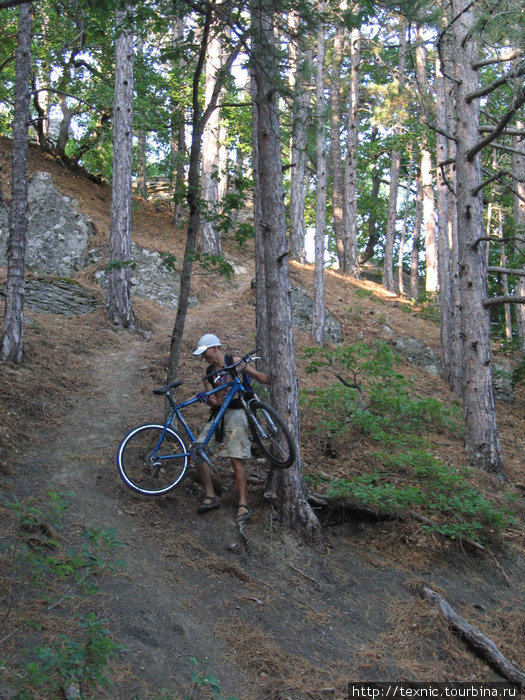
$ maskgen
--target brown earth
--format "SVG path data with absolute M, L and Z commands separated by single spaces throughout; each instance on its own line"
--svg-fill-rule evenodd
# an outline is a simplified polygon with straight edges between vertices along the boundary
M 254 514 L 241 534 L 234 522 L 235 490 L 227 462 L 219 457 L 217 483 L 221 491 L 221 509 L 200 517 L 194 511 L 201 491 L 192 473 L 174 492 L 159 500 L 136 496 L 120 482 L 115 465 L 116 447 L 130 427 L 162 417 L 163 403 L 150 391 L 163 382 L 174 314 L 150 302 L 133 300 L 137 319 L 150 338 L 111 329 L 104 317 L 102 292 L 92 283 L 93 268 L 77 279 L 101 299 L 100 310 L 74 319 L 27 311 L 24 365 L 1 367 L 0 386 L 1 490 L 31 503 L 45 504 L 47 491 L 70 493 L 71 506 L 66 516 L 66 539 L 74 547 L 86 527 L 112 531 L 124 545 L 116 553 L 126 566 L 98 577 L 98 594 L 89 598 L 63 596 L 54 607 L 42 609 L 25 592 L 3 614 L 4 637 L 20 625 L 24 618 L 38 616 L 41 637 L 26 626 L 0 645 L 0 658 L 7 669 L 22 663 L 22 649 L 54 639 L 59 631 L 69 631 L 75 614 L 93 609 L 106 620 L 113 639 L 124 647 L 108 669 L 114 685 L 87 697 L 107 698 L 211 697 L 210 692 L 190 679 L 196 657 L 201 669 L 220 679 L 223 694 L 246 700 L 345 697 L 347 681 L 493 681 L 502 679 L 451 632 L 436 610 L 414 592 L 421 581 L 442 594 L 462 616 L 491 638 L 510 659 L 523 667 L 525 656 L 523 501 L 525 429 L 525 393 L 519 389 L 515 404 L 498 408 L 507 469 L 516 500 L 518 520 L 483 553 L 430 534 L 416 521 L 334 518 L 324 528 L 326 551 L 318 552 L 280 528 L 277 514 L 263 498 L 262 481 L 253 473 L 250 496 Z M 193 392 L 199 385 L 201 365 L 190 353 L 201 332 L 214 331 L 235 354 L 254 346 L 254 308 L 250 285 L 253 272 L 249 247 L 243 254 L 231 246 L 227 252 L 246 268 L 232 281 L 197 274 L 191 291 L 200 301 L 188 314 L 180 375 L 188 380 L 184 391 Z M 327 272 L 327 308 L 341 323 L 346 341 L 376 339 L 386 319 L 396 334 L 417 337 L 439 350 L 439 329 L 400 299 L 385 294 L 377 284 Z M 32 148 L 30 168 L 50 171 L 59 190 L 77 200 L 82 213 L 95 223 L 97 246 L 108 245 L 110 189 L 69 171 Z M 363 471 L 373 460 L 371 447 L 361 437 L 328 457 L 313 434 L 315 414 L 302 416 L 304 467 L 312 473 L 341 475 Z M 181 255 L 184 237 L 171 226 L 168 205 L 136 200 L 132 227 L 137 243 Z M 453 400 L 442 381 L 408 366 L 402 366 L 419 394 Z M 312 342 L 306 333 L 295 333 L 300 388 L 334 380 L 329 373 L 307 376 L 303 348 Z M 464 463 L 460 441 L 436 436 L 434 448 L 453 465 Z M 8 197 L 9 164 L 7 142 L 0 141 L 0 183 Z M 304 287 L 312 287 L 313 269 L 293 264 L 291 278 Z M 2 505 L 0 519 L 7 542 L 16 530 L 9 512 Z M 479 488 L 500 489 L 490 478 L 479 474 Z M 11 595 L 9 579 L 1 580 L 2 591 Z M 194 420 L 202 421 L 206 410 L 198 407 Z M 0 697 L 9 697 L 0 680 Z

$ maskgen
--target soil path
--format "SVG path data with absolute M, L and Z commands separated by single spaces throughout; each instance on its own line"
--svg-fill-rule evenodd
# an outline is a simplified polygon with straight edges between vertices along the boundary
M 248 700 L 276 699 L 345 698 L 347 680 L 402 679 L 407 674 L 396 652 L 406 642 L 398 638 L 397 647 L 390 642 L 397 626 L 391 610 L 401 610 L 414 603 L 406 584 L 412 577 L 423 576 L 463 595 L 471 588 L 473 568 L 418 570 L 416 560 L 410 574 L 370 548 L 367 532 L 356 523 L 330 529 L 328 552 L 321 554 L 282 534 L 259 486 L 253 486 L 249 497 L 255 513 L 246 526 L 247 541 L 242 540 L 233 519 L 237 500 L 228 466 L 218 473 L 222 508 L 200 517 L 194 513 L 199 491 L 191 473 L 173 493 L 159 500 L 135 495 L 121 483 L 114 461 L 118 444 L 129 428 L 156 416 L 142 389 L 148 380 L 150 344 L 130 334 L 118 346 L 100 350 L 92 366 L 86 386 L 60 424 L 42 442 L 34 459 L 43 466 L 34 478 L 29 464 L 17 493 L 42 491 L 49 482 L 56 492 L 72 492 L 72 506 L 68 514 L 71 538 L 85 526 L 115 531 L 117 539 L 125 544 L 116 555 L 125 562 L 125 569 L 101 578 L 94 608 L 107 620 L 116 642 L 125 646 L 112 673 L 116 679 L 114 687 L 96 697 L 131 699 L 190 697 L 194 691 L 192 658 L 200 659 L 200 670 L 219 678 L 224 696 Z M 491 607 L 495 590 L 482 579 L 471 603 Z
M 354 649 L 373 639 L 385 626 L 384 573 L 376 564 L 366 565 L 347 550 L 343 559 L 334 553 L 329 558 L 284 537 L 275 529 L 275 518 L 258 489 L 251 494 L 255 514 L 247 527 L 248 544 L 242 540 L 234 523 L 235 495 L 229 470 L 218 474 L 223 490 L 220 510 L 200 518 L 194 513 L 199 490 L 190 476 L 168 498 L 148 499 L 135 495 L 120 482 L 114 462 L 119 441 L 131 426 L 147 418 L 146 409 L 134 409 L 143 399 L 138 392 L 148 365 L 148 344 L 131 335 L 121 348 L 101 351 L 93 365 L 88 385 L 51 435 L 42 439 L 37 459 L 48 468 L 40 469 L 41 481 L 25 485 L 34 493 L 50 484 L 55 491 L 73 493 L 68 525 L 72 537 L 85 526 L 116 531 L 116 537 L 126 545 L 116 554 L 127 564 L 123 570 L 101 579 L 97 604 L 116 640 L 127 648 L 119 657 L 118 684 L 107 693 L 109 698 L 159 698 L 164 688 L 178 697 L 187 697 L 193 690 L 191 657 L 201 659 L 201 670 L 220 678 L 223 692 L 245 700 L 265 697 L 288 690 L 287 698 L 317 697 L 316 692 L 334 686 L 334 677 L 340 680 L 341 698 Z M 390 571 L 389 590 L 404 596 L 401 574 Z M 129 406 L 131 417 L 123 412 Z

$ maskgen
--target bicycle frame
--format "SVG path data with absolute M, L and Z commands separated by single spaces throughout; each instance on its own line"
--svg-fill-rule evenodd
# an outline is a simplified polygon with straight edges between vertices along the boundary
M 162 460 L 168 460 L 178 456 L 186 456 L 191 457 L 197 454 L 213 469 L 214 467 L 205 450 L 214 432 L 222 419 L 232 400 L 236 394 L 240 394 L 240 398 L 244 403 L 243 394 L 245 390 L 243 384 L 236 375 L 233 380 L 221 386 L 206 392 L 207 397 L 229 388 L 229 390 L 205 438 L 202 442 L 197 442 L 193 432 L 181 413 L 182 409 L 199 401 L 198 397 L 193 397 L 179 404 L 175 404 L 168 391 L 166 395 L 172 407 L 153 453 L 155 459 Z M 171 425 L 175 417 L 183 427 L 190 441 L 190 450 L 185 453 L 181 453 L 158 456 L 156 453 L 164 438 L 167 430 Z

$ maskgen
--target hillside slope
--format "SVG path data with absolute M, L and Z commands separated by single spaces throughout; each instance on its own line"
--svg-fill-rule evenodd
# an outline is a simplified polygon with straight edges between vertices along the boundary
M 249 700 L 268 698 L 345 698 L 348 681 L 411 680 L 499 681 L 500 677 L 451 633 L 446 622 L 415 593 L 421 581 L 442 594 L 462 616 L 484 632 L 518 665 L 525 659 L 525 568 L 522 520 L 484 554 L 429 533 L 416 521 L 335 516 L 325 525 L 326 551 L 317 552 L 280 529 L 277 514 L 265 500 L 257 463 L 253 461 L 250 498 L 255 512 L 242 537 L 234 523 L 235 491 L 227 461 L 218 459 L 222 509 L 201 517 L 194 513 L 200 491 L 192 473 L 175 492 L 161 499 L 138 498 L 120 482 L 114 465 L 117 445 L 130 427 L 162 416 L 163 404 L 150 391 L 163 382 L 174 313 L 147 301 L 134 300 L 137 318 L 150 337 L 113 330 L 104 319 L 103 298 L 90 269 L 81 273 L 77 281 L 98 296 L 102 306 L 84 317 L 70 318 L 31 312 L 26 331 L 26 363 L 21 367 L 5 366 L 0 382 L 3 446 L 2 490 L 6 495 L 0 513 L 6 551 L 21 535 L 20 518 L 7 504 L 13 496 L 44 513 L 51 494 L 68 493 L 69 507 L 53 526 L 53 557 L 65 561 L 68 549 L 78 551 L 103 535 L 112 545 L 97 551 L 104 565 L 89 577 L 99 591 L 89 597 L 80 584 L 50 583 L 50 590 L 40 594 L 24 583 L 15 590 L 9 566 L 1 582 L 6 593 L 0 654 L 9 676 L 25 666 L 24 649 L 55 642 L 60 632 L 73 639 L 79 635 L 75 620 L 93 610 L 121 647 L 107 670 L 113 686 L 86 692 L 86 697 L 133 698 L 209 697 L 214 682 L 207 674 L 219 679 L 224 695 Z M 186 379 L 185 392 L 197 389 L 202 365 L 190 353 L 202 332 L 215 332 L 234 353 L 253 348 L 254 327 L 250 253 L 231 248 L 239 270 L 233 282 L 202 275 L 195 276 L 192 292 L 200 301 L 188 314 L 181 374 Z M 383 336 L 386 324 L 397 334 L 418 338 L 438 350 L 438 328 L 367 280 L 349 280 L 331 272 L 327 276 L 327 308 L 342 324 L 345 341 L 370 343 Z M 56 187 L 78 201 L 81 212 L 95 222 L 97 246 L 108 244 L 110 190 L 69 172 L 32 149 L 31 168 L 51 171 Z M 371 447 L 360 437 L 347 446 L 346 454 L 322 452 L 313 433 L 317 416 L 303 415 L 305 467 L 313 473 L 340 475 L 366 468 L 374 459 Z M 138 201 L 134 205 L 133 238 L 142 245 L 180 255 L 184 237 L 172 228 L 167 205 Z M 513 482 L 523 483 L 525 399 L 521 391 L 514 405 L 499 407 L 507 467 Z M 303 349 L 311 343 L 307 333 L 296 331 L 296 347 L 300 389 L 332 382 L 330 371 L 307 375 Z M 408 365 L 401 367 L 422 395 L 451 398 L 442 381 Z M 449 437 L 436 447 L 452 462 L 462 465 L 461 441 Z M 311 289 L 312 269 L 292 264 L 291 275 L 295 284 Z M 2 142 L 0 178 L 5 196 L 9 174 L 6 142 Z M 48 542 L 41 536 L 31 538 L 32 556 Z M 203 421 L 206 409 L 196 408 L 195 421 Z M 0 692 L 9 696 L 8 686 L 5 673 Z M 55 697 L 37 689 L 30 697 Z M 523 497 L 516 491 L 517 507 L 523 509 Z M 38 622 L 24 627 L 27 617 Z M 120 559 L 123 567 L 109 565 Z

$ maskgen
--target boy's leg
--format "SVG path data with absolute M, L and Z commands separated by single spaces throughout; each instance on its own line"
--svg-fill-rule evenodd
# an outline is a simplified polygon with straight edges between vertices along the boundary
M 239 500 L 238 498 L 239 505 L 247 505 L 246 473 L 243 459 L 231 457 L 231 461 L 235 474 L 235 481 L 238 492 Z
M 209 465 L 204 461 L 196 464 L 196 470 L 205 492 L 206 497 L 215 498 L 216 494 L 214 488 Z

